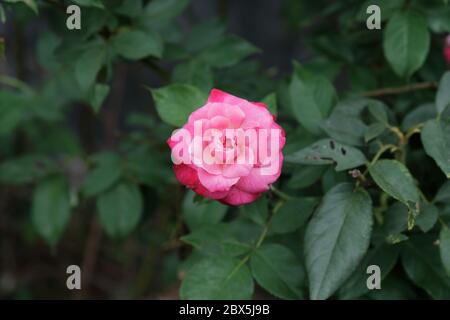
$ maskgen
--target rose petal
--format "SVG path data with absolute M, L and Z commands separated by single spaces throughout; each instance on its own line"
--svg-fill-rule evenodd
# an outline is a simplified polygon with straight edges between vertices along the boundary
M 266 191 L 269 189 L 269 185 L 276 181 L 279 177 L 281 173 L 281 164 L 280 167 L 276 173 L 271 175 L 266 175 L 262 174 L 262 168 L 253 168 L 247 176 L 241 177 L 235 186 L 241 190 L 251 193 L 258 193 Z
M 252 165 L 248 164 L 225 164 L 223 167 L 223 176 L 229 178 L 233 178 L 247 176 L 250 172 L 252 168 Z
M 179 182 L 191 188 L 195 187 L 198 183 L 198 176 L 196 170 L 192 169 L 192 168 L 185 164 L 181 164 L 179 165 L 174 165 L 173 168 L 176 177 Z
M 199 180 L 202 185 L 207 189 L 212 192 L 221 191 L 226 191 L 230 189 L 230 187 L 238 182 L 239 178 L 227 178 L 221 175 L 213 175 L 209 173 L 203 169 L 199 168 L 198 173 Z
M 260 194 L 248 193 L 244 191 L 238 189 L 234 187 L 232 187 L 227 195 L 227 196 L 220 200 L 222 202 L 229 205 L 241 205 L 250 203 L 254 201 L 258 198 Z

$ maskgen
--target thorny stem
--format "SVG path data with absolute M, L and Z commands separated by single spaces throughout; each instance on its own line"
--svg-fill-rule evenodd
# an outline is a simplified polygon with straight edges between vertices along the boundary
M 383 153 L 390 149 L 390 151 L 391 153 L 396 151 L 398 148 L 398 147 L 392 144 L 388 144 L 386 145 L 382 145 L 369 164 L 368 168 L 369 167 L 373 166 L 379 159 Z
M 433 88 L 431 89 L 437 88 L 437 83 L 435 82 L 425 82 L 423 83 L 419 83 L 413 84 L 397 87 L 391 87 L 374 90 L 365 92 L 362 95 L 366 97 L 375 97 L 389 95 L 400 94 L 418 90 L 428 89 Z
M 443 227 L 443 228 L 447 229 L 449 228 L 447 224 L 442 218 L 443 217 L 438 217 L 439 222 L 440 222 Z
M 269 219 L 255 246 L 255 249 L 259 248 L 264 240 L 270 227 L 272 220 L 277 211 L 279 210 L 284 203 L 284 200 L 280 200 L 275 206 Z
M 279 190 L 275 187 L 272 184 L 270 187 L 270 190 L 280 198 L 287 201 L 293 199 L 294 197 L 287 194 Z
M 388 144 L 386 145 L 381 145 L 380 148 L 371 161 L 371 162 L 366 165 L 366 168 L 362 175 L 360 177 L 356 184 L 356 187 L 359 187 L 361 182 L 361 181 L 365 181 L 366 176 L 371 166 L 372 166 L 376 163 L 383 153 L 390 149 L 392 149 L 390 151 L 391 153 L 396 151 L 398 147 L 392 144 Z
M 266 237 L 271 224 L 272 220 L 274 216 L 285 202 L 286 201 L 282 199 L 277 202 L 272 211 L 271 215 L 268 220 L 261 234 L 252 250 L 243 258 L 242 258 L 227 278 L 226 281 L 227 281 L 246 263 L 250 258 L 253 252 L 259 248 L 262 244 Z

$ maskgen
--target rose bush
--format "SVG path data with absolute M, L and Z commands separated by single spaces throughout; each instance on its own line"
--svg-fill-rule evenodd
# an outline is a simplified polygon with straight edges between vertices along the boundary
M 450 86 L 449 57 L 450 9 L 448 1 L 436 0 L 315 0 L 249 1 L 211 0 L 0 0 L 0 298 L 57 298 L 260 299 L 450 299 Z M 66 268 L 70 263 L 82 267 L 82 291 L 66 290 Z M 66 29 L 66 7 L 74 3 L 81 7 L 81 30 Z M 380 6 L 380 29 L 367 29 L 368 5 Z

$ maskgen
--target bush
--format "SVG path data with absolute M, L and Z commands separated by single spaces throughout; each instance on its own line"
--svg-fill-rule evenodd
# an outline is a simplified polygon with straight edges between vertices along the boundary
M 66 8 L 72 1 L 0 1 L 1 32 L 0 121 L 0 240 L 4 252 L 0 257 L 0 296 L 11 298 L 64 297 L 222 299 L 276 298 L 289 299 L 450 299 L 450 86 L 445 37 L 450 31 L 450 6 L 441 0 L 351 1 L 280 1 L 280 14 L 263 12 L 266 21 L 281 23 L 284 37 L 308 59 L 293 55 L 293 68 L 287 72 L 262 63 L 269 55 L 246 40 L 227 31 L 227 1 L 217 1 L 218 14 L 213 19 L 195 19 L 194 5 L 204 6 L 207 2 L 183 0 L 73 0 L 81 9 L 81 30 L 66 29 Z M 252 101 L 264 101 L 286 132 L 285 158 L 281 178 L 255 202 L 241 206 L 229 206 L 202 197 L 183 187 L 174 177 L 167 140 L 174 129 L 183 125 L 191 112 L 203 105 L 212 87 Z M 82 266 L 83 290 L 75 293 L 66 289 L 66 267 L 73 264 Z M 369 30 L 366 26 L 368 4 L 377 4 L 381 9 L 381 29 Z M 370 281 L 374 264 L 380 268 L 381 290 L 369 290 L 366 284 Z M 261 35 L 270 43 L 272 34 L 261 29 Z

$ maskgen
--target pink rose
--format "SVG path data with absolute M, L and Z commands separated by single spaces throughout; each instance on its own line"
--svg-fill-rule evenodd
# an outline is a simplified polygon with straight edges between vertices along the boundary
M 206 104 L 195 111 L 190 115 L 188 121 L 181 129 L 175 130 L 168 142 L 171 149 L 174 172 L 178 181 L 205 197 L 218 200 L 223 203 L 231 205 L 239 205 L 253 202 L 279 178 L 283 160 L 282 149 L 285 143 L 285 137 L 284 130 L 275 122 L 274 118 L 263 103 L 250 102 L 213 88 Z
M 450 36 L 449 34 L 446 38 L 445 42 L 444 51 L 444 56 L 446 61 L 450 66 Z

